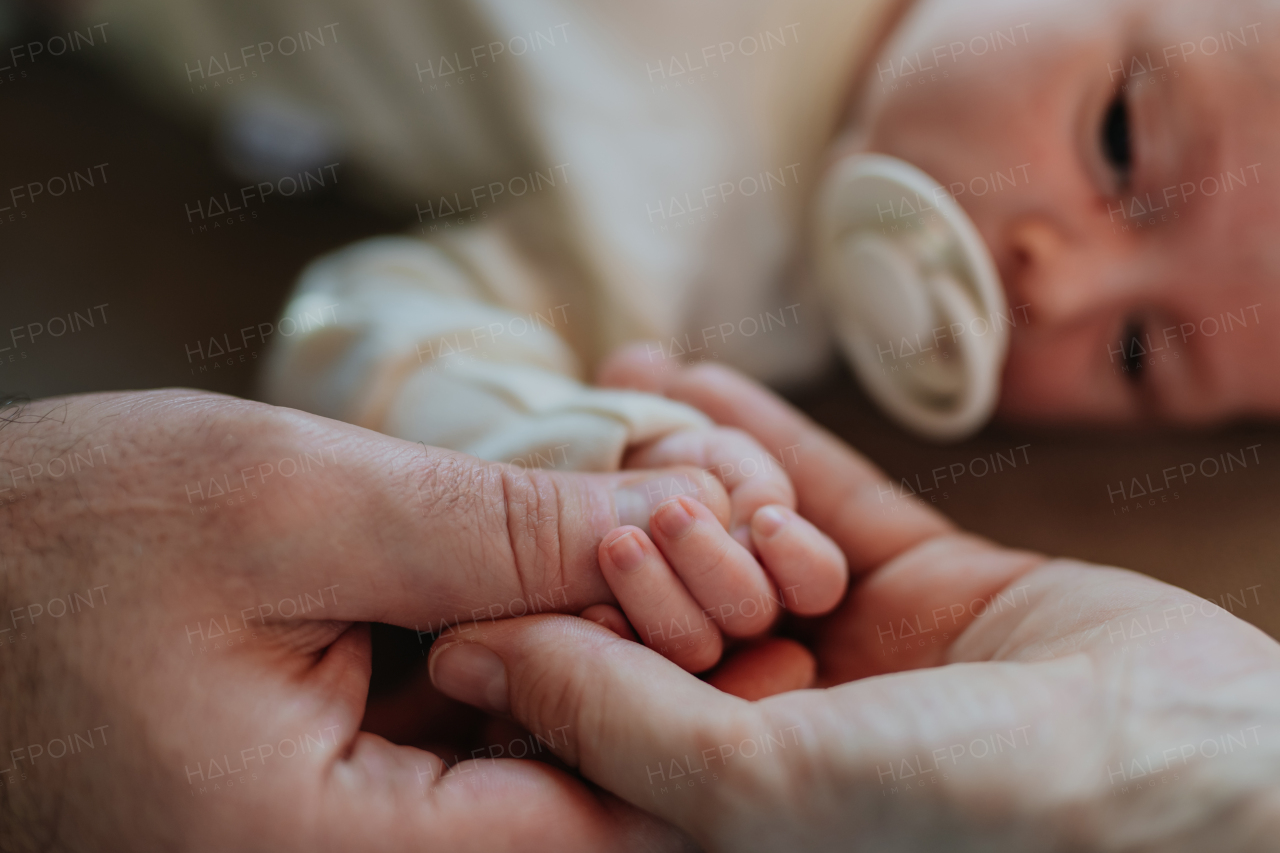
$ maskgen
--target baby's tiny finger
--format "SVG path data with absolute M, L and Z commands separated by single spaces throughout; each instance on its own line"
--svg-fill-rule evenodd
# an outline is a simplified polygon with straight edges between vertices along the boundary
M 655 509 L 651 521 L 651 528 L 664 556 L 689 592 L 731 637 L 747 637 L 759 634 L 768 629 L 777 615 L 777 595 L 764 570 L 752 554 L 726 532 L 711 512 L 693 499 L 681 496 L 662 503 Z
M 603 574 L 614 595 L 643 643 L 690 672 L 702 672 L 717 663 L 723 650 L 722 638 L 716 624 L 707 618 L 653 543 L 638 527 L 622 527 L 606 536 L 599 549 L 599 559 Z
M 579 614 L 580 618 L 595 622 L 607 628 L 624 639 L 638 642 L 638 639 L 624 615 L 617 608 L 607 604 L 591 605 Z
M 785 506 L 771 505 L 760 508 L 752 518 L 751 527 L 753 540 L 762 562 L 780 591 L 786 608 L 797 615 L 814 616 L 828 612 L 838 605 L 849 583 L 846 557 L 836 544 L 808 521 Z

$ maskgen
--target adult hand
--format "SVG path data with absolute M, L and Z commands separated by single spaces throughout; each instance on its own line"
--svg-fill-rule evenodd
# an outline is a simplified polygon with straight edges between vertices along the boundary
M 1131 572 L 1013 552 L 960 533 L 920 503 L 884 519 L 878 494 L 889 484 L 872 466 L 762 389 L 725 370 L 704 367 L 666 377 L 667 393 L 700 407 L 720 423 L 747 429 L 766 446 L 796 446 L 791 473 L 802 513 L 843 546 L 852 572 L 864 574 L 840 612 L 821 623 L 816 652 L 828 689 L 790 692 L 751 703 L 720 692 L 635 643 L 571 617 L 543 616 L 462 628 L 431 652 L 432 675 L 441 691 L 477 705 L 498 694 L 515 719 L 533 731 L 562 726 L 568 738 L 556 751 L 593 781 L 685 829 L 708 850 L 849 849 L 1043 850 L 1272 850 L 1280 819 L 1280 645 L 1204 599 Z M 492 694 L 462 681 L 453 656 L 474 655 L 478 645 L 504 662 Z
M 437 755 L 360 732 L 370 674 L 370 620 L 433 632 L 456 622 L 553 610 L 573 611 L 612 600 L 595 560 L 600 539 L 620 523 L 646 522 L 655 495 L 670 495 L 673 477 L 727 521 L 728 500 L 718 484 L 696 471 L 589 476 L 518 470 L 412 444 L 302 413 L 208 394 L 159 392 L 46 399 L 4 411 L 0 432 L 1 598 L 0 849 L 359 849 L 542 850 L 683 849 L 689 842 L 679 832 L 546 764 L 526 761 L 466 761 L 446 771 Z M 534 731 L 513 755 L 541 753 L 567 735 L 562 731 Z

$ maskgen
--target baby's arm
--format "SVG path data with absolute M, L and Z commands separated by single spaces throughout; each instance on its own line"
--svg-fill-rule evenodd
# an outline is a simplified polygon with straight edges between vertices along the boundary
M 504 231 L 490 224 L 432 243 L 402 237 L 366 241 L 319 260 L 307 269 L 286 314 L 297 326 L 273 351 L 265 373 L 267 399 L 405 438 L 518 465 L 576 470 L 617 470 L 625 458 L 630 467 L 698 466 L 717 474 L 730 492 L 732 540 L 710 513 L 689 498 L 665 506 L 660 520 L 684 504 L 698 521 L 687 535 L 652 534 L 667 553 L 665 560 L 642 530 L 634 530 L 648 553 L 642 572 L 627 575 L 601 555 L 606 577 L 636 625 L 654 627 L 643 639 L 698 669 L 713 664 L 720 653 L 720 630 L 735 638 L 762 633 L 774 620 L 780 605 L 806 615 L 834 607 L 845 587 L 845 570 L 837 548 L 792 513 L 780 533 L 771 532 L 769 520 L 794 508 L 794 492 L 779 462 L 744 433 L 716 428 L 699 411 L 656 394 L 588 387 L 578 381 L 578 361 L 556 328 L 528 326 L 528 314 L 557 317 L 547 289 Z M 703 625 L 704 646 L 667 637 L 679 628 L 656 629 L 667 605 L 689 626 Z
M 358 243 L 314 262 L 303 274 L 264 372 L 264 396 L 269 402 L 302 409 L 406 439 L 516 465 L 582 471 L 613 471 L 625 466 L 654 468 L 687 465 L 709 469 L 723 481 L 732 498 L 731 528 L 742 544 L 752 548 L 747 526 L 754 512 L 769 502 L 794 507 L 794 493 L 776 456 L 787 457 L 785 447 L 771 454 L 743 433 L 717 428 L 697 409 L 642 390 L 593 388 L 581 383 L 579 361 L 563 336 L 572 334 L 581 339 L 596 333 L 585 295 L 567 304 L 551 293 L 572 294 L 571 278 L 561 277 L 558 291 L 547 284 L 538 262 L 527 256 L 512 231 L 499 221 L 453 231 L 430 242 L 409 238 L 381 238 Z
M 271 402 L 307 410 L 411 440 L 523 466 L 586 471 L 617 470 L 627 448 L 679 430 L 706 427 L 710 422 L 694 409 L 652 394 L 590 388 L 582 383 L 580 362 L 563 335 L 596 335 L 589 298 L 568 298 L 569 287 L 553 287 L 505 226 L 494 222 L 459 229 L 430 242 L 409 238 L 383 238 L 362 242 L 316 261 L 303 273 L 264 373 L 264 397 Z

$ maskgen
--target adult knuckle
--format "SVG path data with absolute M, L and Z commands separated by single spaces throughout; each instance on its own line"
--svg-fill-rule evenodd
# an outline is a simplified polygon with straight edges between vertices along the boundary
M 564 586 L 563 546 L 560 526 L 563 495 L 560 478 L 546 472 L 503 466 L 500 471 L 508 544 L 525 600 L 529 601 Z
M 456 454 L 442 454 L 415 460 L 413 479 L 425 513 L 430 517 L 447 517 L 452 523 L 464 525 L 477 524 L 487 516 L 497 517 L 505 514 L 502 486 L 499 473 L 484 466 L 474 464 L 469 458 Z

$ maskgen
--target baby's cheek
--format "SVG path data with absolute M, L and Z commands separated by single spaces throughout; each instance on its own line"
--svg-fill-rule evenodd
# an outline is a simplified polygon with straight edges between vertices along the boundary
M 1121 373 L 1122 360 L 1108 361 L 1104 332 L 1095 330 L 1046 331 L 1032 340 L 1022 335 L 1014 334 L 1003 375 L 998 415 L 1008 420 L 1032 423 L 1087 423 L 1120 424 L 1132 421 L 1136 414 L 1132 390 Z

